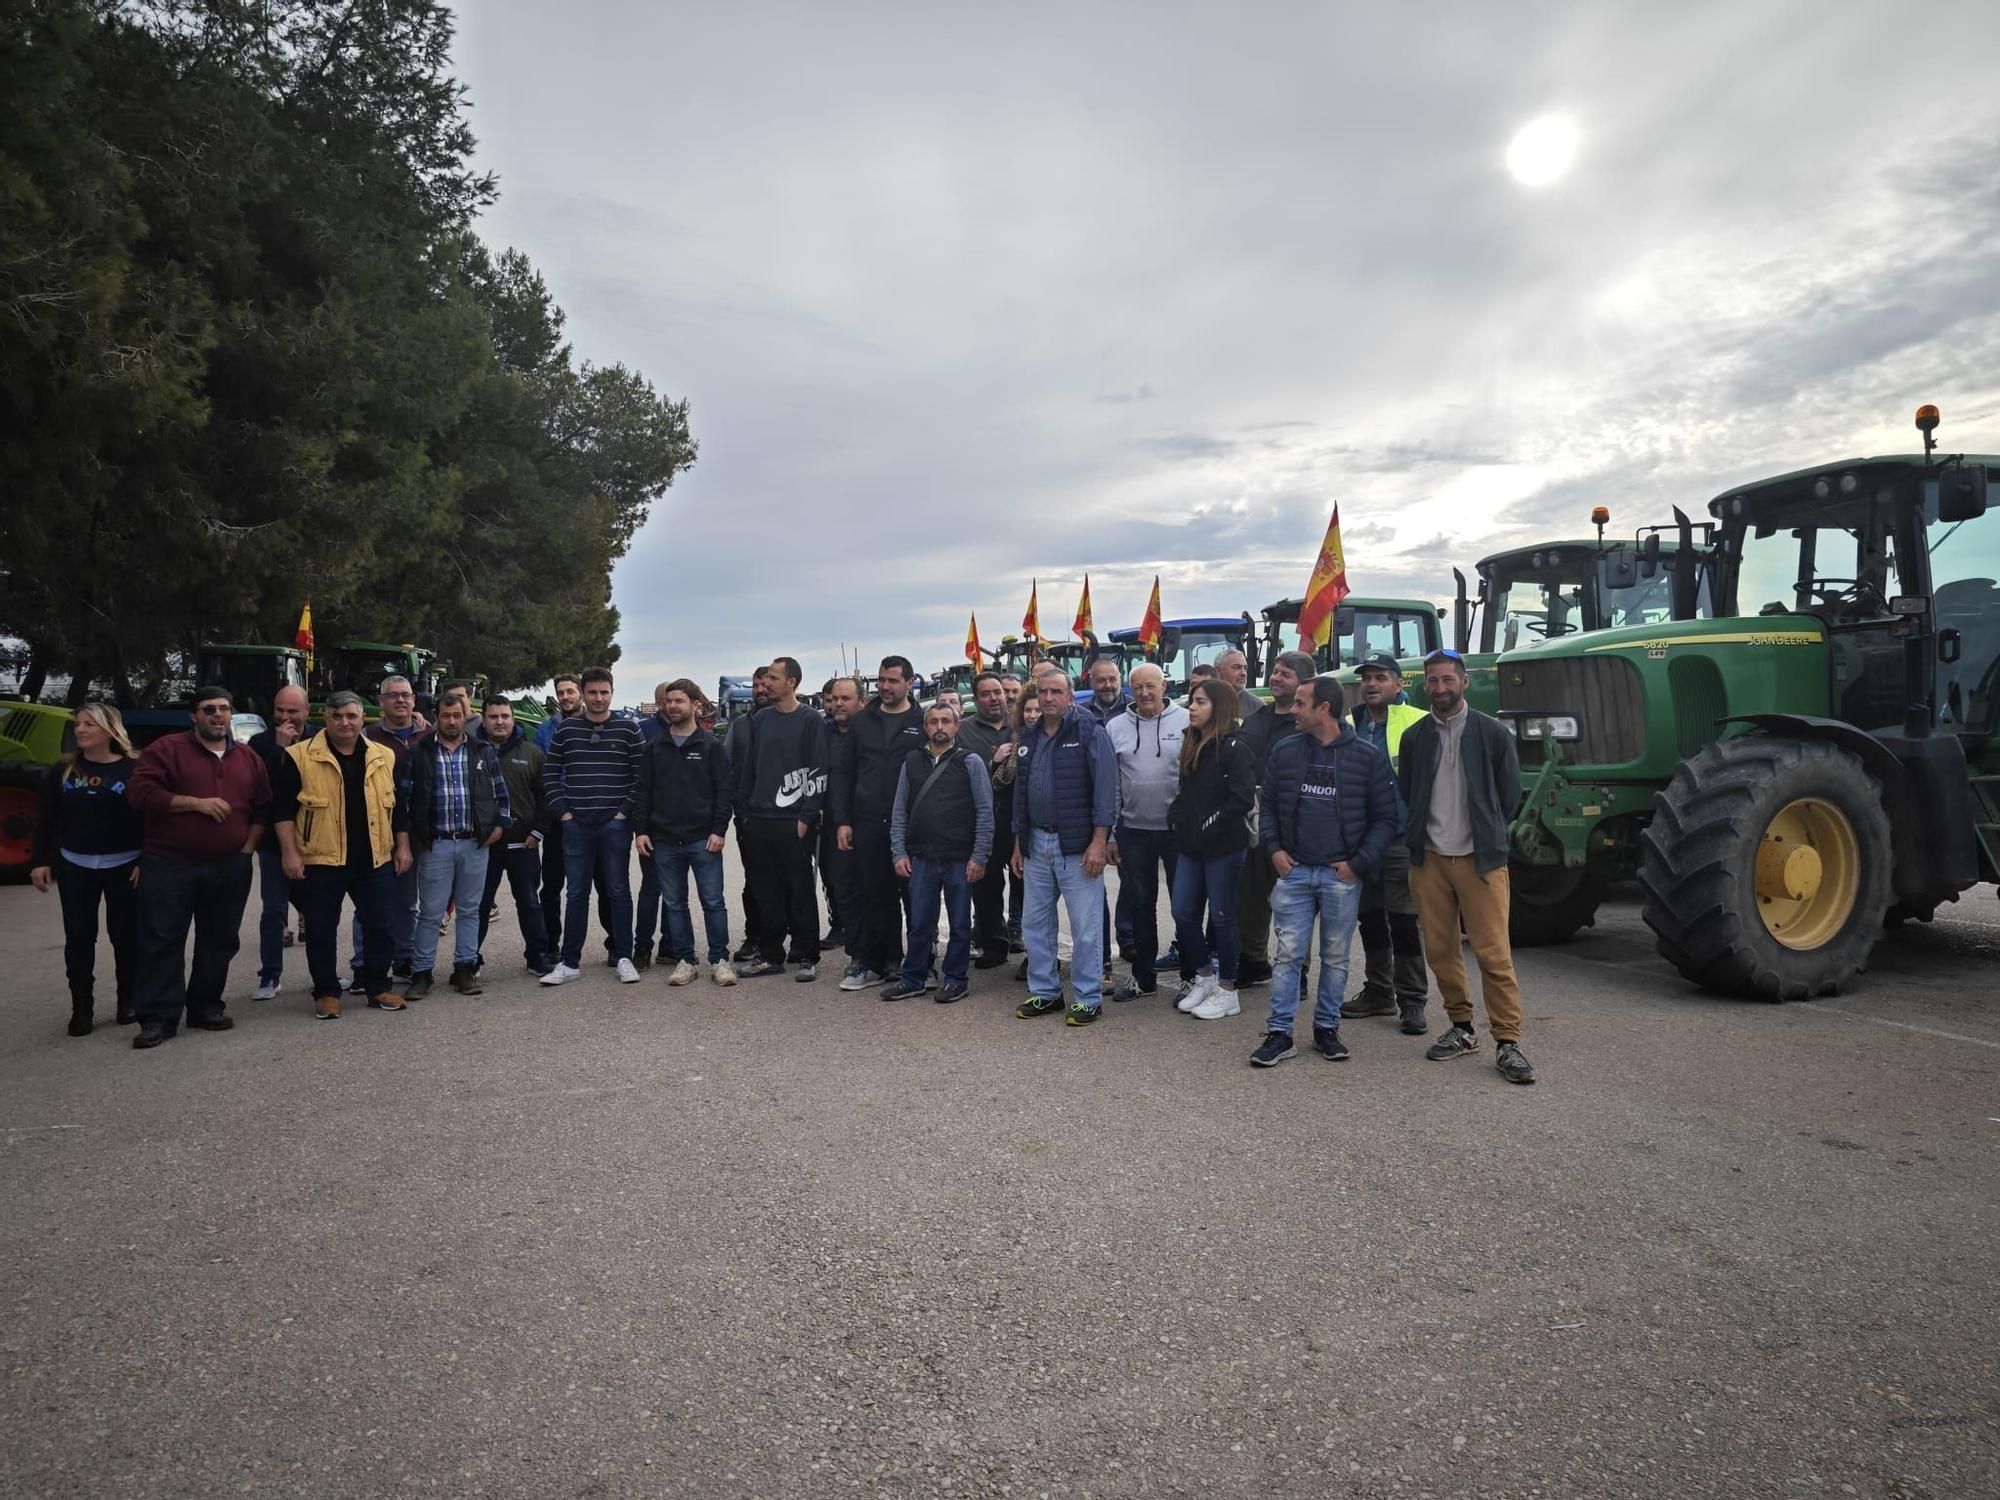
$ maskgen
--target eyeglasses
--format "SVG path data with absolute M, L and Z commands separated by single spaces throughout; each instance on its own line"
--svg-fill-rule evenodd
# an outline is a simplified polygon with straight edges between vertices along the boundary
M 1451 648 L 1439 648 L 1424 656 L 1425 664 L 1442 659 L 1463 663 L 1463 655 L 1458 651 Z
M 196 707 L 195 712 L 202 714 L 227 715 L 233 712 L 232 704 L 224 703 L 204 703 Z

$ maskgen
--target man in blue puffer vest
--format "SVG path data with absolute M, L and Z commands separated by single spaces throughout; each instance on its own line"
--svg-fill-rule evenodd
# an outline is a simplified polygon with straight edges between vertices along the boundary
M 1022 934 L 1028 951 L 1030 998 L 1016 1009 L 1020 1019 L 1048 1015 L 1064 1009 L 1058 957 L 1057 897 L 1066 908 L 1072 937 L 1071 995 L 1066 1024 L 1085 1027 L 1100 1017 L 1104 966 L 1104 873 L 1117 798 L 1117 762 L 1110 741 L 1094 717 L 1076 706 L 1068 677 L 1059 667 L 1045 666 L 1036 674 L 1035 686 L 1041 715 L 1036 728 L 1026 732 L 1017 750 L 1014 809 L 1016 844 L 1011 867 L 1027 884 Z
M 1272 995 L 1267 1034 L 1250 1058 L 1255 1066 L 1270 1067 L 1294 1055 L 1292 1027 L 1301 989 L 1301 970 L 1316 918 L 1319 925 L 1320 964 L 1314 1019 L 1314 1047 L 1328 1060 L 1345 1060 L 1349 1054 L 1338 1033 L 1349 958 L 1364 883 L 1378 874 L 1398 826 L 1401 805 L 1387 755 L 1342 723 L 1344 695 L 1337 679 L 1323 674 L 1298 687 L 1294 713 L 1300 732 L 1278 742 L 1271 751 L 1259 797 L 1259 842 L 1270 858 L 1277 879 L 1272 894 Z

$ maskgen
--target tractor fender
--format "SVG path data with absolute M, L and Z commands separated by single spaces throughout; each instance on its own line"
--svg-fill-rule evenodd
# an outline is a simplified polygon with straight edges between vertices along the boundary
M 1975 859 L 1968 848 L 1973 823 L 1962 750 L 1955 736 L 1933 736 L 1921 742 L 1906 741 L 1900 734 L 1872 734 L 1842 720 L 1795 714 L 1752 714 L 1726 717 L 1718 723 L 1743 723 L 1769 734 L 1830 742 L 1856 757 L 1882 788 L 1884 807 L 1889 816 L 1896 863 L 1894 887 L 1899 900 L 1936 900 L 1965 888 L 1977 878 Z M 1955 775 L 1949 766 L 1932 763 L 1950 759 L 1959 762 Z

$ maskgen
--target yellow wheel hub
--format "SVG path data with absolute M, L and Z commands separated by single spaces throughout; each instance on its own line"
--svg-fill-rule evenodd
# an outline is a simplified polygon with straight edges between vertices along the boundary
M 1819 798 L 1807 797 L 1790 802 L 1770 820 L 1756 855 L 1755 880 L 1760 915 L 1768 932 L 1780 943 L 1795 950 L 1810 951 L 1825 945 L 1839 933 L 1853 910 L 1859 889 L 1858 844 L 1852 825 L 1841 809 Z

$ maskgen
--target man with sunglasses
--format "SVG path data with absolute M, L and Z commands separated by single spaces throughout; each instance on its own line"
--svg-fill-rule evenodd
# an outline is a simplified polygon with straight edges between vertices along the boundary
M 1509 940 L 1510 889 L 1508 867 L 1511 819 L 1521 799 L 1521 778 L 1515 737 L 1497 720 L 1474 709 L 1465 701 L 1466 667 L 1458 652 L 1443 648 L 1425 657 L 1424 679 L 1431 712 L 1402 735 L 1400 776 L 1406 804 L 1411 883 L 1427 954 L 1451 1025 L 1425 1053 L 1430 1060 L 1449 1060 L 1478 1051 L 1460 934 L 1461 920 L 1480 969 L 1482 997 L 1496 1044 L 1495 1067 L 1510 1083 L 1534 1084 L 1535 1072 L 1519 1047 L 1523 1015 Z
M 176 1035 L 184 1015 L 190 1028 L 217 1031 L 233 1028 L 222 997 L 229 966 L 239 946 L 241 925 L 252 881 L 252 856 L 270 819 L 271 788 L 263 758 L 232 736 L 233 699 L 225 687 L 202 687 L 195 693 L 190 733 L 165 736 L 143 751 L 127 799 L 145 818 L 145 839 L 140 863 L 137 918 L 140 966 L 135 1005 L 142 1025 L 133 1047 L 148 1050 Z M 186 945 L 191 926 L 195 941 L 191 968 L 187 965 Z

